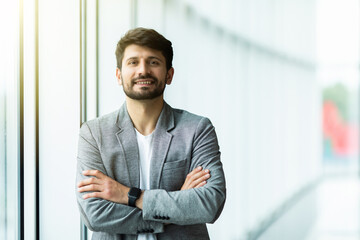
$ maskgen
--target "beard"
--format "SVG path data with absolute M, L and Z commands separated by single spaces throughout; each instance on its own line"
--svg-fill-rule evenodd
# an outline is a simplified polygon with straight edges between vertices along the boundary
M 127 97 L 128 97 L 134 100 L 149 100 L 154 99 L 162 95 L 165 89 L 166 84 L 165 83 L 165 79 L 164 81 L 160 81 L 155 77 L 149 74 L 148 75 L 144 75 L 136 78 L 131 79 L 131 82 L 128 84 L 124 84 L 123 86 L 123 90 Z M 134 91 L 134 86 L 136 85 L 136 81 L 142 79 L 151 79 L 155 82 L 152 84 L 156 87 L 152 90 L 150 90 L 150 87 L 145 86 L 140 88 L 140 91 Z

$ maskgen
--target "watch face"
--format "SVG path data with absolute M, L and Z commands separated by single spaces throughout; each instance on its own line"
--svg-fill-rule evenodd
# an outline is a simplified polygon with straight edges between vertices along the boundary
M 136 201 L 139 197 L 141 193 L 141 189 L 137 188 L 131 188 L 128 193 L 128 199 L 129 197 L 128 205 L 134 207 L 135 207 L 135 203 Z
M 141 189 L 137 188 L 131 188 L 128 194 L 129 196 L 133 197 L 138 198 L 141 193 Z

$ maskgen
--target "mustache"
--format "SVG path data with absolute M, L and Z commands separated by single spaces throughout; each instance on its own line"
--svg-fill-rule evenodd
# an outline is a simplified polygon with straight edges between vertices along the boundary
M 156 82 L 159 80 L 155 77 L 149 74 L 145 74 L 147 75 L 142 75 L 138 77 L 132 79 L 132 82 L 134 82 L 141 79 L 151 79 L 155 81 Z

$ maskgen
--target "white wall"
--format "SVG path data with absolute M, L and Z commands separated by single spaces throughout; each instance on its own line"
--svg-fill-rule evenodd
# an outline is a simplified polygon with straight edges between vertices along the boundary
M 108 0 L 106 1 L 99 1 L 99 60 L 99 113 L 102 115 L 113 111 L 121 106 L 124 97 L 124 93 L 118 84 L 115 76 L 116 66 L 116 61 L 115 54 L 116 44 L 129 28 L 131 28 L 131 1 L 127 0 Z

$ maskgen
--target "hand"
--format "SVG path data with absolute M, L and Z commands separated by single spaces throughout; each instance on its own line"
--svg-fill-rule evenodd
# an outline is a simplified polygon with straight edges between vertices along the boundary
M 127 187 L 118 182 L 102 173 L 101 171 L 97 170 L 87 170 L 83 171 L 83 176 L 93 176 L 95 177 L 88 178 L 79 182 L 78 185 L 78 190 L 81 194 L 81 192 L 91 192 L 83 195 L 83 199 L 94 198 L 100 198 L 114 202 L 122 204 L 128 204 L 128 198 L 127 194 L 130 188 Z
M 206 183 L 206 181 L 209 177 L 210 179 L 210 172 L 208 169 L 202 170 L 202 167 L 200 166 L 196 168 L 193 171 L 188 174 L 182 187 L 181 186 L 181 190 L 184 190 L 194 188 L 198 188 L 204 186 Z

